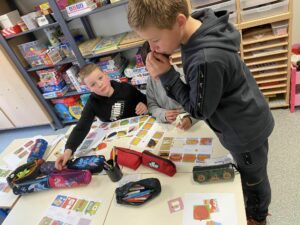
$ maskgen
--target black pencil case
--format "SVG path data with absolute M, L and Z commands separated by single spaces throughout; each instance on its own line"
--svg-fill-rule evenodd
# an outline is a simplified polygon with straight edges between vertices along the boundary
M 22 165 L 17 168 L 6 178 L 7 182 L 11 188 L 16 184 L 18 184 L 27 181 L 32 180 L 36 178 L 41 174 L 40 171 L 40 166 L 43 164 L 44 160 L 42 159 L 36 159 L 38 160 L 34 160 Z
M 137 206 L 141 205 L 145 203 L 159 195 L 161 191 L 161 186 L 160 181 L 156 178 L 148 178 L 135 182 L 130 182 L 116 189 L 115 194 L 116 192 L 116 199 L 118 204 Z

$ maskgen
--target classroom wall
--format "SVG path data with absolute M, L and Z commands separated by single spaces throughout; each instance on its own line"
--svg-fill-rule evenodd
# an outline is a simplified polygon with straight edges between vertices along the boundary
M 293 33 L 292 42 L 295 43 L 300 43 L 300 28 L 299 24 L 300 18 L 300 1 L 298 0 L 294 0 L 293 3 L 293 28 L 292 35 Z

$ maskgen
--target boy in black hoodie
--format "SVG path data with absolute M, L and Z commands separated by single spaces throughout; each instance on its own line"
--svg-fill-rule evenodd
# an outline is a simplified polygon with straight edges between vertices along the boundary
M 79 75 L 91 92 L 91 94 L 82 112 L 81 117 L 75 127 L 72 131 L 66 143 L 64 153 L 57 158 L 55 165 L 57 169 L 61 170 L 78 147 L 82 142 L 88 133 L 96 116 L 103 122 L 109 122 L 124 118 L 133 117 L 139 115 L 148 113 L 146 103 L 147 105 L 146 96 L 130 84 L 117 82 L 109 79 L 108 75 L 102 72 L 96 64 L 91 63 L 84 66 L 80 71 Z
M 271 198 L 271 190 L 267 173 L 268 138 L 274 128 L 274 120 L 266 101 L 249 70 L 241 59 L 238 53 L 240 44 L 240 34 L 228 20 L 229 14 L 225 11 L 214 12 L 209 9 L 204 9 L 189 16 L 187 2 L 183 0 L 129 0 L 128 9 L 128 17 L 129 25 L 143 38 L 149 42 L 151 51 L 147 56 L 146 63 L 150 75 L 155 79 L 160 79 L 168 95 L 182 105 L 186 111 L 190 113 L 192 117 L 204 120 L 216 134 L 223 146 L 229 150 L 237 163 L 241 176 L 243 188 L 246 200 L 246 209 L 248 224 L 266 224 L 266 218 Z M 165 55 L 169 55 L 181 46 L 183 66 L 187 84 L 183 83 Z

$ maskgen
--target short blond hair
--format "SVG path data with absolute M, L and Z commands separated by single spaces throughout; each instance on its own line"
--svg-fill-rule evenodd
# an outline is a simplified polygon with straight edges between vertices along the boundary
M 84 78 L 85 78 L 90 75 L 93 71 L 97 69 L 101 71 L 98 65 L 93 63 L 90 63 L 85 65 L 80 69 L 79 74 L 80 78 L 83 82 Z
M 176 22 L 176 18 L 179 13 L 184 14 L 188 19 L 189 15 L 189 9 L 186 0 L 129 0 L 128 7 L 128 22 L 130 26 L 134 29 L 141 30 L 146 28 L 151 25 L 153 25 L 160 29 L 171 29 Z

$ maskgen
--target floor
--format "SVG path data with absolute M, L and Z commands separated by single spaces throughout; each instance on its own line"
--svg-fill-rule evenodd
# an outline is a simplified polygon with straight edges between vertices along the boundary
M 0 152 L 6 148 L 14 139 L 24 138 L 33 137 L 39 135 L 45 136 L 48 135 L 54 135 L 63 134 L 67 131 L 68 127 L 58 130 L 53 130 L 50 125 L 43 125 L 45 126 L 40 126 L 28 128 L 15 129 L 15 130 L 0 131 Z
M 272 214 L 269 218 L 269 224 L 274 225 L 300 225 L 300 215 L 300 193 L 299 189 L 300 185 L 300 177 L 299 173 L 300 163 L 300 140 L 299 136 L 300 132 L 300 108 L 295 113 L 291 113 L 286 109 L 272 110 L 276 123 L 275 129 L 269 140 L 270 147 L 269 156 L 269 163 L 268 168 L 269 176 L 272 188 L 272 202 L 270 206 L 270 213 Z M 0 153 L 14 138 L 23 138 L 41 134 L 42 135 L 58 134 L 66 132 L 66 128 L 54 132 L 50 126 L 41 126 L 43 127 L 30 128 L 11 131 L 0 132 Z

